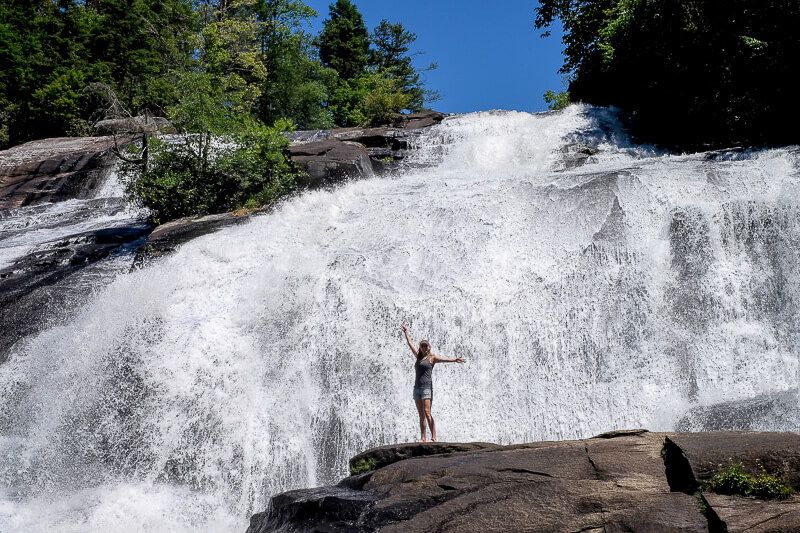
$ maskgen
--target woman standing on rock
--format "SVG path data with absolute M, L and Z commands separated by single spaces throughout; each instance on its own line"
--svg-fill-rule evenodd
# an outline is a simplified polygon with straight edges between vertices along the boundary
M 432 441 L 437 442 L 437 436 L 435 423 L 431 413 L 432 400 L 433 396 L 432 389 L 432 371 L 435 363 L 465 363 L 464 358 L 446 358 L 433 354 L 427 340 L 420 341 L 419 348 L 415 348 L 405 323 L 401 327 L 407 343 L 415 358 L 415 379 L 413 396 L 419 415 L 421 438 L 421 442 L 427 442 L 426 425 L 430 427 Z

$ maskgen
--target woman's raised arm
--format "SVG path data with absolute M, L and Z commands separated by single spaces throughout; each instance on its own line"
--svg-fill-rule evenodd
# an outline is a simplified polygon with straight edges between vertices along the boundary
M 465 363 L 465 359 L 460 357 L 454 358 L 448 358 L 437 355 L 433 355 L 433 363 Z
M 412 353 L 415 358 L 417 357 L 417 349 L 414 345 L 411 338 L 406 325 L 402 323 L 401 328 L 405 337 L 405 339 Z

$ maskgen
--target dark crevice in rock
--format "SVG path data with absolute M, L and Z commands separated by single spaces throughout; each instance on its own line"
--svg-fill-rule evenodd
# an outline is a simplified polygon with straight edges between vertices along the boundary
M 745 529 L 744 531 L 750 531 L 756 529 L 757 527 L 782 517 L 790 513 L 795 512 L 791 509 L 784 512 L 777 514 L 766 519 L 756 523 Z M 724 532 L 727 533 L 727 527 Z
M 699 484 L 688 460 L 679 446 L 672 441 L 669 437 L 665 437 L 663 452 L 665 471 L 667 481 L 672 492 L 681 492 L 692 495 L 699 490 Z
M 596 479 L 600 480 L 601 476 L 598 468 L 595 463 L 591 457 L 591 456 L 588 449 L 588 445 L 584 445 L 584 448 L 586 452 L 587 458 L 594 471 Z
M 593 438 L 601 439 L 612 439 L 622 437 L 641 436 L 650 432 L 645 429 L 634 429 L 632 430 L 622 430 L 606 432 L 598 435 Z
M 588 448 L 588 445 L 584 443 L 584 447 L 588 460 L 594 471 L 597 480 L 601 480 L 605 477 L 601 475 L 601 474 L 596 464 L 592 458 Z M 600 503 L 599 508 L 603 525 L 603 529 L 605 532 L 605 527 L 606 521 L 605 517 L 606 511 Z
M 695 476 L 689 461 L 680 447 L 668 437 L 666 437 L 662 451 L 665 468 L 665 474 L 671 492 L 682 492 L 688 494 L 694 494 L 697 498 L 701 508 L 701 512 L 708 522 L 709 533 L 728 533 L 727 524 L 721 519 L 700 490 L 700 485 Z
M 545 472 L 535 471 L 529 469 L 523 468 L 505 468 L 503 469 L 499 469 L 498 472 L 509 472 L 525 474 L 529 474 L 553 478 L 554 476 L 550 474 Z
M 708 524 L 709 533 L 727 533 L 728 529 L 727 524 L 721 519 L 717 513 L 706 499 L 702 492 L 698 492 L 697 497 L 701 505 L 701 511 L 707 520 Z

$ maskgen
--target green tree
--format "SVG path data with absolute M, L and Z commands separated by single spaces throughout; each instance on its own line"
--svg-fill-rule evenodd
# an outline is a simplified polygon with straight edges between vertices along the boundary
M 324 22 L 319 38 L 320 59 L 324 65 L 335 70 L 343 80 L 352 80 L 364 72 L 369 60 L 369 53 L 370 37 L 362 16 L 355 5 L 349 0 L 338 0 L 330 6 L 329 18 Z
M 78 116 L 79 102 L 73 101 L 71 107 L 67 105 L 69 100 L 74 97 L 74 84 L 81 75 L 76 71 L 76 52 L 68 37 L 73 25 L 67 22 L 75 19 L 75 12 L 79 7 L 70 2 L 63 2 L 60 7 L 50 0 L 11 0 L 0 4 L 0 117 L 4 121 L 0 127 L 0 145 L 15 144 L 40 136 L 51 136 L 65 133 Z M 69 94 L 62 97 L 51 106 L 47 97 L 56 93 L 55 87 L 65 88 Z
M 95 0 L 86 3 L 84 23 L 86 27 L 84 45 L 86 49 L 85 63 L 93 70 L 93 81 L 105 81 L 110 83 L 123 103 L 131 110 L 164 107 L 170 103 L 174 95 L 169 91 L 165 94 L 167 73 L 177 68 L 183 68 L 188 64 L 192 50 L 191 37 L 194 33 L 195 21 L 190 0 Z
M 3 118 L 1 142 L 16 143 L 35 138 L 87 132 L 96 103 L 84 89 L 88 83 L 102 82 L 111 86 L 129 109 L 162 109 L 175 99 L 174 89 L 167 79 L 168 73 L 177 68 L 186 68 L 192 53 L 191 37 L 194 33 L 194 17 L 190 0 L 94 0 L 90 2 L 74 0 L 11 0 L 0 5 L 0 114 Z
M 258 45 L 258 24 L 254 19 L 235 17 L 229 8 L 227 17 L 218 17 L 205 25 L 199 36 L 196 62 L 190 70 L 176 72 L 175 81 L 177 102 L 168 108 L 169 116 L 182 132 L 181 136 L 170 141 L 152 141 L 144 147 L 141 160 L 126 169 L 131 178 L 129 191 L 138 202 L 150 209 L 154 220 L 160 222 L 190 215 L 214 213 L 269 203 L 294 186 L 295 171 L 283 151 L 289 143 L 282 134 L 291 124 L 280 122 L 270 129 L 253 117 L 254 105 L 261 95 L 260 88 L 266 77 L 266 71 Z
M 570 105 L 570 94 L 567 92 L 556 92 L 552 90 L 549 90 L 544 93 L 543 98 L 549 109 L 555 111 L 564 109 Z
M 723 4 L 710 0 L 542 0 L 537 10 L 536 26 L 545 30 L 558 18 L 564 26 L 565 61 L 562 71 L 570 76 L 569 91 L 574 100 L 603 105 L 616 105 L 624 110 L 634 133 L 643 139 L 683 150 L 733 144 L 795 144 L 800 136 L 794 126 L 800 118 L 800 103 L 796 97 L 800 87 L 795 71 L 800 45 L 796 30 L 800 22 L 800 4 L 792 0 L 732 0 Z
M 257 114 L 268 124 L 282 118 L 286 118 L 303 128 L 325 128 L 333 125 L 331 114 L 324 104 L 328 101 L 331 90 L 336 81 L 336 73 L 322 65 L 316 57 L 311 37 L 302 30 L 317 13 L 300 0 L 259 0 L 254 7 L 254 12 L 260 25 L 258 35 L 262 57 L 267 70 L 267 76 L 262 88 L 262 95 L 257 105 Z
M 344 126 L 362 126 L 386 124 L 392 122 L 401 112 L 409 107 L 411 97 L 405 92 L 397 79 L 380 72 L 372 72 L 363 74 L 351 80 L 339 83 L 334 92 L 329 106 L 337 125 Z
M 409 102 L 407 108 L 414 112 L 422 110 L 425 104 L 426 96 L 430 99 L 435 99 L 435 95 L 426 92 L 420 78 L 420 72 L 414 67 L 411 52 L 411 47 L 416 40 L 417 35 L 407 30 L 401 23 L 391 23 L 386 20 L 382 20 L 372 33 L 372 40 L 373 48 L 371 52 L 370 64 L 378 71 L 397 80 L 401 91 L 408 96 Z M 425 71 L 436 69 L 436 64 L 431 64 Z

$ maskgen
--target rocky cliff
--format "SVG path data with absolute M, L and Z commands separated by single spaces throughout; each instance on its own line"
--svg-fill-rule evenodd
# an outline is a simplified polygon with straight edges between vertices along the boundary
M 757 475 L 766 472 L 795 489 L 800 488 L 800 434 L 728 432 L 702 433 L 651 433 L 644 430 L 613 432 L 585 440 L 502 446 L 487 444 L 403 444 L 370 450 L 350 460 L 352 475 L 334 486 L 292 491 L 274 497 L 268 510 L 253 516 L 248 533 L 317 531 L 322 532 L 557 532 L 800 532 L 800 497 L 792 495 L 784 499 L 765 500 L 733 494 L 716 494 L 707 488 L 708 479 L 729 465 L 741 463 L 744 469 Z

